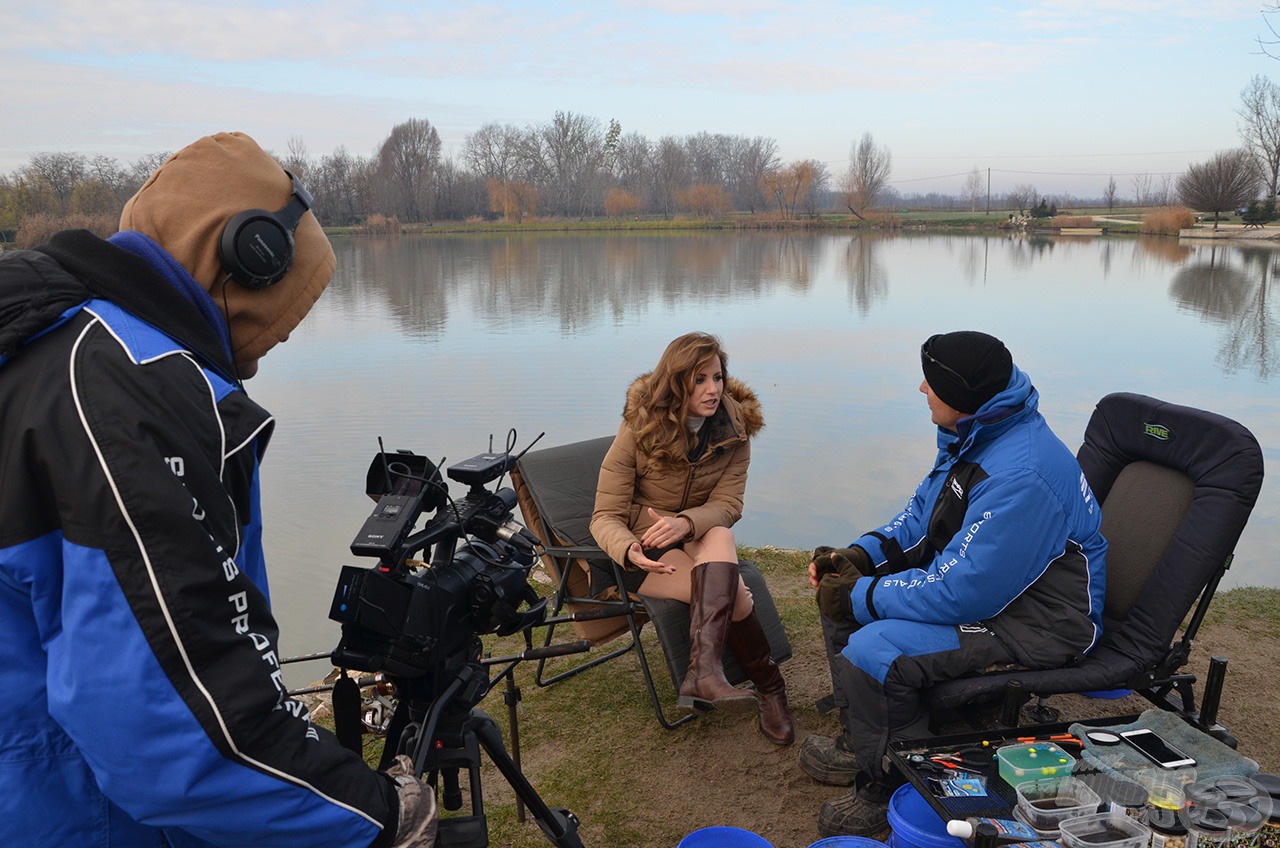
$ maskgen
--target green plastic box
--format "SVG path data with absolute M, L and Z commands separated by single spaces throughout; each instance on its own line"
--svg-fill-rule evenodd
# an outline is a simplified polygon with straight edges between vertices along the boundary
M 996 752 L 999 774 L 1009 785 L 1015 787 L 1023 782 L 1048 778 L 1058 778 L 1071 776 L 1076 759 L 1052 742 L 1033 742 L 1000 747 Z

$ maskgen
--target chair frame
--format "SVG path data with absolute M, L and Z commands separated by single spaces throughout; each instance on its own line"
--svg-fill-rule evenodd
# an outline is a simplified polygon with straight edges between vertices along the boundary
M 644 681 L 654 713 L 663 729 L 672 730 L 696 718 L 698 714 L 694 712 L 674 719 L 668 717 L 663 709 L 641 638 L 642 621 L 638 620 L 638 615 L 648 615 L 643 600 L 628 593 L 624 584 L 621 567 L 597 546 L 565 546 L 547 545 L 542 552 L 553 560 L 558 575 L 557 588 L 552 601 L 551 618 L 558 618 L 566 605 L 572 603 L 597 607 L 601 612 L 570 613 L 561 620 L 569 621 L 593 618 L 625 617 L 631 638 L 622 646 L 547 677 L 546 658 L 538 660 L 535 675 L 536 685 L 544 688 L 613 659 L 635 649 Z M 601 559 L 609 561 L 619 599 L 609 599 L 578 596 L 570 591 L 568 575 L 576 566 L 575 559 Z M 538 509 L 539 536 L 544 539 L 557 538 L 547 522 L 545 510 L 536 491 L 530 489 L 530 495 Z M 544 646 L 551 645 L 556 627 L 561 621 L 554 621 L 546 627 Z

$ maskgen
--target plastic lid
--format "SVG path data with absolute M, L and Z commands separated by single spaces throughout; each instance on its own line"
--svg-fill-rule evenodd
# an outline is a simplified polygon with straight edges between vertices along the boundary
M 1226 813 L 1218 808 L 1209 806 L 1192 806 L 1183 811 L 1182 820 L 1187 829 L 1193 832 L 1214 835 L 1225 835 L 1229 829 L 1230 822 Z
M 1255 785 L 1268 794 L 1274 799 L 1280 800 L 1280 776 L 1264 773 L 1253 775 L 1250 779 Z
M 1188 829 L 1182 822 L 1178 811 L 1164 808 L 1153 808 L 1148 812 L 1147 823 L 1150 828 L 1163 834 L 1176 836 L 1186 834 Z
M 1205 807 L 1214 807 L 1228 799 L 1226 793 L 1210 782 L 1198 782 L 1187 785 L 1184 790 L 1186 800 L 1189 805 Z
M 1224 794 L 1226 800 L 1232 802 L 1247 802 L 1259 793 L 1259 788 L 1254 784 L 1245 778 L 1233 776 L 1221 776 L 1211 780 L 1210 784 Z
M 1230 827 L 1234 830 L 1253 832 L 1261 828 L 1265 818 L 1261 811 L 1246 804 L 1230 802 L 1221 809 L 1226 813 Z
M 1137 808 L 1146 806 L 1148 799 L 1148 791 L 1140 785 L 1134 782 L 1126 780 L 1113 780 L 1112 784 L 1108 789 L 1109 797 L 1111 801 L 1125 807 Z
M 974 828 L 972 824 L 965 820 L 956 819 L 948 821 L 946 826 L 946 830 L 948 834 L 954 837 L 962 839 L 969 839 L 974 833 Z

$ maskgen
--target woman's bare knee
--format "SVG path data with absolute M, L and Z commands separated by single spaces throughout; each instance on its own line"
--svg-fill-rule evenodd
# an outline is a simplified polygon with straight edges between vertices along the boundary
M 696 559 L 700 562 L 725 561 L 736 561 L 736 544 L 732 531 L 724 527 L 712 527 L 697 542 L 697 554 Z

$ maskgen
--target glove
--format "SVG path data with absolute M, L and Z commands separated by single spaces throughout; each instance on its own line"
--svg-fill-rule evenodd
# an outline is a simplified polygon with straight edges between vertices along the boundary
M 827 546 L 819 546 L 811 553 L 811 561 L 816 564 L 817 576 L 821 581 L 827 574 L 835 574 L 845 577 L 873 576 L 875 570 L 869 556 L 863 548 L 856 546 L 848 548 L 834 548 Z
M 401 754 L 396 757 L 392 766 L 384 772 L 396 786 L 399 804 L 398 824 L 394 842 L 390 848 L 431 848 L 435 843 L 438 818 L 437 802 L 434 789 L 420 781 L 413 773 L 413 764 L 408 756 Z
M 822 615 L 834 621 L 842 621 L 855 622 L 851 602 L 851 592 L 860 574 L 844 575 L 833 573 L 827 573 L 821 578 L 817 592 L 817 604 Z

